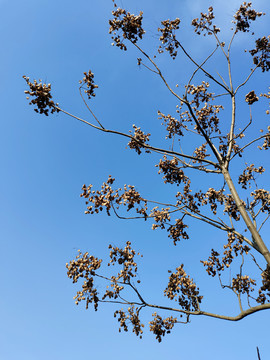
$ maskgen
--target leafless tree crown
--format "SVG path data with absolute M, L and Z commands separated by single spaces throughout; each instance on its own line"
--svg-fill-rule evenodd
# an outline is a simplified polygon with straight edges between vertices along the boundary
M 197 35 L 210 36 L 215 45 L 214 49 L 201 64 L 186 50 L 175 34 L 182 26 L 180 18 L 163 20 L 158 30 L 159 42 L 155 56 L 151 57 L 139 44 L 146 32 L 143 27 L 143 12 L 135 15 L 113 4 L 112 18 L 109 22 L 109 32 L 115 46 L 126 52 L 128 43 L 136 48 L 139 54 L 137 61 L 139 65 L 156 74 L 176 101 L 177 109 L 174 115 L 158 112 L 158 116 L 165 130 L 169 148 L 160 148 L 151 143 L 150 134 L 135 125 L 128 134 L 107 128 L 98 118 L 85 100 L 84 94 L 90 99 L 94 97 L 97 88 L 92 71 L 85 72 L 79 88 L 82 99 L 93 117 L 93 124 L 66 111 L 52 100 L 51 85 L 24 77 L 29 88 L 25 93 L 37 112 L 48 116 L 50 112 L 62 112 L 100 131 L 126 137 L 128 146 L 140 155 L 144 152 L 161 154 L 161 158 L 156 166 L 165 183 L 177 186 L 174 200 L 167 203 L 150 200 L 136 190 L 135 186 L 129 184 L 117 189 L 114 185 L 115 179 L 110 176 L 98 190 L 83 184 L 81 196 L 86 202 L 85 214 L 97 214 L 104 210 L 110 215 L 123 219 L 141 219 L 152 222 L 152 229 L 166 230 L 169 239 L 176 245 L 182 240 L 190 239 L 189 220 L 205 223 L 219 230 L 227 240 L 220 249 L 211 249 L 208 259 L 201 259 L 202 267 L 210 277 L 216 277 L 221 288 L 230 290 L 236 297 L 239 307 L 239 314 L 235 316 L 212 313 L 204 310 L 205 297 L 201 293 L 198 286 L 181 264 L 173 271 L 169 270 L 169 280 L 164 292 L 167 305 L 158 305 L 147 301 L 141 292 L 136 258 L 141 255 L 133 249 L 129 241 L 124 248 L 109 245 L 109 263 L 105 264 L 95 256 L 80 252 L 75 259 L 66 264 L 68 276 L 75 283 L 82 281 L 82 287 L 74 298 L 77 305 L 84 300 L 87 308 L 91 303 L 97 311 L 99 303 L 108 302 L 122 305 L 121 309 L 115 311 L 114 315 L 119 321 L 119 331 L 131 329 L 137 336 L 142 337 L 144 325 L 141 321 L 141 313 L 144 308 L 154 308 L 153 319 L 149 321 L 149 328 L 160 342 L 165 334 L 169 334 L 176 323 L 188 323 L 192 316 L 201 315 L 232 321 L 237 321 L 255 312 L 270 309 L 270 256 L 266 239 L 261 238 L 261 229 L 270 217 L 270 192 L 257 186 L 257 177 L 266 171 L 261 164 L 243 163 L 242 155 L 253 146 L 255 150 L 262 151 L 270 149 L 270 126 L 254 124 L 252 116 L 253 104 L 259 102 L 265 109 L 265 116 L 269 115 L 270 91 L 258 94 L 248 87 L 250 78 L 260 71 L 264 73 L 270 71 L 270 36 L 256 39 L 254 47 L 249 52 L 253 66 L 243 82 L 235 84 L 232 78 L 231 65 L 231 48 L 235 37 L 241 32 L 253 36 L 250 31 L 252 23 L 265 14 L 254 10 L 251 3 L 244 2 L 233 16 L 232 38 L 227 44 L 221 40 L 222 32 L 214 23 L 215 19 L 213 7 L 192 21 L 191 25 Z M 170 86 L 158 64 L 158 56 L 167 52 L 174 61 L 181 53 L 193 64 L 194 70 L 181 95 Z M 206 69 L 205 65 L 218 51 L 222 53 L 228 65 L 228 84 L 220 74 L 217 78 Z M 250 118 L 244 127 L 239 123 L 236 114 L 236 96 L 244 85 L 248 88 L 243 104 L 250 109 Z M 175 144 L 180 138 L 196 136 L 199 142 L 192 152 L 179 151 Z M 197 172 L 203 172 L 213 184 L 209 189 L 191 190 Z M 231 100 L 231 118 L 226 127 L 221 121 L 225 97 Z M 223 283 L 223 275 L 231 266 L 234 261 L 240 266 L 229 283 Z M 245 273 L 248 261 L 253 263 L 259 275 Z M 239 174 L 232 179 L 230 168 L 238 161 Z M 98 280 L 109 284 L 102 294 L 97 285 Z M 198 84 L 192 82 L 199 73 L 205 76 L 205 80 Z M 115 269 L 112 276 L 104 275 L 103 266 Z M 159 313 L 166 310 L 176 315 L 163 318 Z M 260 135 L 250 138 L 249 129 L 254 135 L 259 126 Z M 220 90 L 210 92 L 211 87 Z M 122 209 L 129 213 L 125 217 Z

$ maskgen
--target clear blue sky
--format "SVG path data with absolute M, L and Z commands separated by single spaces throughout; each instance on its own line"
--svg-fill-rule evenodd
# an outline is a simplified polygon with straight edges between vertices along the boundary
M 4 360 L 70 360 L 75 358 L 118 359 L 221 359 L 256 359 L 256 345 L 260 348 L 262 360 L 269 358 L 270 351 L 269 332 L 270 312 L 258 313 L 237 323 L 222 322 L 214 319 L 194 318 L 190 325 L 179 325 L 159 344 L 147 330 L 141 341 L 132 332 L 119 334 L 117 321 L 113 317 L 114 306 L 101 306 L 99 311 L 85 310 L 84 305 L 75 306 L 73 297 L 77 289 L 66 276 L 65 263 L 75 257 L 77 248 L 103 258 L 109 243 L 122 246 L 129 239 L 144 255 L 139 270 L 146 298 L 154 302 L 164 302 L 162 291 L 166 285 L 168 268 L 173 269 L 184 261 L 191 276 L 201 284 L 200 288 L 205 295 L 207 310 L 234 315 L 237 311 L 230 296 L 219 290 L 217 282 L 201 274 L 200 258 L 207 258 L 210 250 L 222 237 L 212 229 L 194 224 L 191 239 L 174 247 L 164 232 L 151 230 L 151 224 L 142 222 L 124 222 L 102 214 L 94 217 L 84 215 L 84 202 L 79 196 L 82 185 L 92 183 L 97 187 L 110 175 L 117 177 L 117 185 L 134 184 L 145 197 L 165 201 L 172 198 L 175 189 L 164 185 L 156 175 L 157 156 L 138 156 L 126 147 L 126 140 L 100 133 L 61 114 L 46 117 L 36 114 L 25 99 L 23 74 L 52 83 L 54 98 L 64 109 L 87 119 L 91 119 L 79 96 L 78 83 L 84 71 L 93 70 L 99 88 L 92 107 L 108 128 L 128 132 L 134 123 L 153 133 L 153 143 L 157 144 L 161 135 L 157 110 L 167 113 L 174 111 L 176 103 L 168 94 L 160 80 L 151 73 L 138 68 L 136 59 L 139 55 L 129 45 L 129 51 L 123 52 L 111 46 L 108 25 L 113 3 L 109 0 L 68 0 L 20 1 L 0 0 L 1 66 L 0 96 L 1 102 L 0 141 L 2 174 L 0 178 L 1 197 L 0 210 L 1 219 L 0 234 L 1 258 L 0 358 Z M 213 4 L 225 42 L 230 36 L 229 26 L 234 12 L 239 6 L 240 1 L 180 0 L 121 0 L 118 4 L 134 13 L 144 10 L 144 21 L 147 32 L 144 47 L 152 53 L 158 37 L 156 31 L 160 20 L 178 17 L 182 20 L 179 38 L 200 62 L 214 46 L 203 38 L 194 36 L 189 25 L 193 18 Z M 166 55 L 162 55 L 159 63 L 171 83 L 184 85 L 192 69 L 181 56 L 174 62 Z M 233 75 L 242 77 L 242 70 L 247 71 L 251 65 L 245 63 L 247 57 L 237 50 L 238 46 L 248 47 L 247 37 L 241 36 L 235 43 L 233 54 Z M 268 16 L 258 21 L 258 36 L 269 35 L 270 4 L 265 0 L 253 1 L 255 10 L 267 12 Z M 209 69 L 226 72 L 221 57 L 217 57 Z M 239 110 L 238 115 L 249 117 L 246 105 L 245 113 Z M 147 326 L 151 314 L 147 311 L 144 319 Z M 252 86 L 260 91 L 258 84 L 253 82 Z M 263 78 L 269 82 L 269 73 Z M 269 173 L 264 178 L 269 182 Z M 255 103 L 254 109 L 261 110 Z

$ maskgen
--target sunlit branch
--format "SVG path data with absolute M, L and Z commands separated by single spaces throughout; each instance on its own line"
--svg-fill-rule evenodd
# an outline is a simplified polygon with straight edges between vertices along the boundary
M 230 93 L 230 90 L 225 86 L 221 83 L 209 73 L 203 68 L 189 55 L 180 42 L 178 42 L 178 44 L 187 57 L 200 69 L 204 72 L 206 76 L 207 76 L 215 82 L 222 87 L 228 92 Z
M 200 131 L 204 137 L 209 146 L 214 154 L 219 163 L 221 163 L 222 162 L 222 158 L 220 154 L 214 145 L 211 141 L 209 137 L 202 128 L 195 115 L 193 111 L 192 106 L 188 103 L 186 103 L 187 106 L 189 110 L 190 114 L 195 122 L 197 127 L 198 127 Z M 203 161 L 205 161 L 204 159 Z
M 251 108 L 250 110 L 250 120 L 249 122 L 245 127 L 239 134 L 235 136 L 233 140 L 234 140 L 240 137 L 242 133 L 243 134 L 246 130 L 252 123 L 252 119 Z
M 81 87 L 79 87 L 79 89 L 80 95 L 84 103 L 91 114 L 103 130 L 104 129 L 105 129 L 99 121 L 95 115 L 86 102 L 81 92 Z
M 157 72 L 157 73 L 161 78 L 166 86 L 169 90 L 178 100 L 183 102 L 186 103 L 186 100 L 185 100 L 179 96 L 179 95 L 174 92 L 167 82 L 158 66 L 157 65 L 153 60 L 147 53 L 143 51 L 141 47 L 136 44 L 137 43 L 132 42 L 133 45 L 149 60 L 153 65 L 156 68 Z
M 144 67 L 158 75 L 160 74 L 156 71 L 152 69 L 146 65 L 142 62 L 141 61 L 141 65 L 145 66 Z
M 217 72 L 218 76 L 219 76 L 226 87 L 228 87 L 227 83 L 226 82 L 222 76 Z M 227 93 L 227 95 L 232 95 L 229 93 Z
M 231 95 L 228 93 L 224 93 L 222 94 L 214 95 L 211 97 L 215 98 L 227 95 Z
M 221 230 L 228 231 L 228 228 L 227 228 L 222 224 L 219 222 L 207 217 L 207 216 L 194 212 L 190 212 L 186 210 L 184 210 L 184 214 L 188 215 L 189 216 L 205 222 L 211 225 L 220 229 Z
M 228 171 L 228 167 L 230 162 L 231 155 L 233 148 L 234 133 L 235 123 L 235 110 L 236 112 L 235 98 L 236 97 L 232 96 L 232 114 L 230 130 L 229 136 L 229 140 L 228 144 L 229 144 L 227 153 L 226 158 L 225 167 Z M 230 65 L 229 68 L 230 81 L 231 83 Z M 231 87 L 232 89 L 232 84 Z
M 162 306 L 147 304 L 147 306 L 154 308 L 173 311 L 186 314 L 192 316 L 205 316 L 220 319 L 231 321 L 238 321 L 244 318 L 249 315 L 263 310 L 270 309 L 270 303 L 267 304 L 259 305 L 245 310 L 241 312 L 236 316 L 232 316 L 222 315 L 212 313 L 204 311 L 188 311 L 180 309 L 170 308 L 171 307 Z
M 263 138 L 268 137 L 269 137 L 269 134 L 264 134 L 266 135 L 263 135 L 253 140 L 241 148 L 232 156 L 230 160 L 232 160 L 234 157 L 240 153 L 246 148 L 255 142 Z
M 251 252 L 250 254 L 253 260 L 256 265 L 260 270 L 262 273 L 263 271 L 263 270 L 258 263 L 255 258 L 253 254 Z
M 190 84 L 190 83 L 194 77 L 195 75 L 207 61 L 211 58 L 218 48 L 218 44 L 216 47 L 210 55 L 202 62 L 200 66 L 198 66 L 196 70 L 193 73 L 191 77 L 188 82 L 188 85 L 186 86 L 185 97 L 186 99 L 188 87 Z
M 239 85 L 238 86 L 234 92 L 235 95 L 239 89 L 240 88 L 245 85 L 255 71 L 260 65 L 260 63 L 258 63 L 255 68 L 253 68 L 251 72 L 248 76 L 244 82 Z
M 230 42 L 227 50 L 229 55 L 230 52 L 232 43 L 237 32 L 237 30 L 235 30 L 230 41 Z
M 126 220 L 141 219 L 145 219 L 143 220 L 150 219 L 151 219 L 155 217 L 155 214 L 145 216 L 141 216 L 127 217 L 119 215 L 116 210 L 113 203 L 111 203 L 112 207 L 117 218 Z M 184 208 L 184 206 L 180 208 L 179 208 L 169 211 L 165 211 L 166 214 L 171 214 L 179 211 L 183 209 L 181 208 Z
M 212 31 L 213 34 L 216 40 L 218 45 L 219 45 L 222 50 L 222 51 L 228 61 L 229 55 L 227 54 L 226 53 L 223 46 L 222 45 L 215 31 Z
M 270 214 L 267 215 L 267 216 L 260 226 L 258 230 L 258 233 L 260 231 L 262 227 L 268 219 L 270 216 Z

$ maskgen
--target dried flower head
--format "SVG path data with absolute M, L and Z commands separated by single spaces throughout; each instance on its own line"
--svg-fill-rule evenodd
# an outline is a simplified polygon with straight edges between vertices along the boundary
M 180 20 L 181 19 L 177 18 L 176 19 L 171 21 L 169 20 L 162 21 L 161 24 L 165 27 L 161 28 L 158 28 L 158 31 L 162 33 L 162 34 L 159 39 L 160 40 L 162 44 L 159 48 L 159 53 L 163 53 L 163 49 L 165 46 L 165 50 L 169 52 L 171 57 L 175 59 L 177 55 L 177 50 L 175 50 L 179 47 L 179 43 L 176 38 L 175 34 L 175 30 L 179 29 Z
M 140 127 L 136 127 L 133 123 L 134 134 L 132 138 L 129 142 L 128 145 L 130 148 L 130 149 L 134 149 L 140 156 L 141 152 L 141 149 L 144 148 L 144 143 L 145 145 L 148 140 L 149 142 L 150 133 L 144 134 Z M 146 154 L 151 152 L 147 149 L 145 149 Z M 131 134 L 131 131 L 130 132 Z
M 152 315 L 154 318 L 155 319 L 149 322 L 150 328 L 150 332 L 151 330 L 155 336 L 156 334 L 156 338 L 160 343 L 162 340 L 162 338 L 165 334 L 169 334 L 177 321 L 177 318 L 170 317 L 163 319 L 155 312 Z
M 122 50 L 126 51 L 128 49 L 124 43 L 125 38 L 133 43 L 137 43 L 138 39 L 142 39 L 142 37 L 145 32 L 142 27 L 143 11 L 138 15 L 131 14 L 124 9 L 119 8 L 113 12 L 112 10 L 113 19 L 109 21 L 110 28 L 109 33 L 114 35 L 112 37 L 113 41 L 112 45 L 116 45 L 118 47 Z M 116 34 L 121 30 L 120 35 Z
M 267 37 L 263 37 L 256 40 L 256 48 L 252 50 L 249 51 L 250 53 L 253 57 L 253 63 L 258 66 L 262 68 L 262 72 L 269 71 L 270 69 L 270 35 Z
M 164 296 L 168 297 L 171 300 L 177 301 L 182 308 L 187 311 L 194 311 L 199 310 L 199 305 L 204 297 L 199 294 L 199 289 L 192 279 L 191 280 L 190 276 L 183 270 L 183 264 L 176 268 L 176 273 L 171 273 L 169 280 L 168 285 L 164 292 Z
M 221 31 L 220 30 L 220 29 L 215 26 L 217 25 L 212 25 L 212 21 L 215 17 L 213 12 L 213 8 L 212 6 L 208 8 L 208 13 L 201 13 L 201 15 L 200 19 L 197 18 L 192 20 L 192 21 L 191 25 L 195 27 L 195 30 L 193 31 L 199 35 L 204 32 L 204 36 L 209 35 L 215 34 Z
M 259 17 L 266 14 L 261 12 L 257 12 L 253 9 L 251 9 L 252 3 L 243 2 L 243 3 L 237 11 L 234 16 L 235 21 L 233 19 L 232 23 L 236 24 L 236 31 L 249 32 L 250 25 L 251 21 L 255 21 L 257 17 Z
M 98 88 L 98 85 L 95 85 L 94 82 L 94 74 L 89 69 L 88 73 L 84 72 L 84 76 L 83 80 L 80 80 L 79 82 L 81 85 L 82 88 L 84 84 L 88 88 L 85 90 L 84 91 L 87 95 L 90 100 L 91 97 L 95 97 L 96 95 L 94 92 L 95 89 Z
M 259 100 L 259 99 L 256 95 L 254 91 L 255 90 L 250 91 L 245 97 L 245 101 L 250 105 L 251 105 L 255 102 Z
M 41 81 L 40 79 L 38 83 L 35 79 L 33 83 L 30 82 L 29 77 L 23 76 L 26 82 L 30 89 L 31 90 L 24 91 L 25 94 L 30 95 L 26 97 L 28 98 L 33 97 L 29 104 L 31 105 L 35 105 L 37 107 L 33 110 L 36 112 L 48 116 L 49 111 L 52 113 L 61 111 L 56 107 L 60 104 L 54 102 L 52 99 L 51 90 L 51 84 L 46 84 Z

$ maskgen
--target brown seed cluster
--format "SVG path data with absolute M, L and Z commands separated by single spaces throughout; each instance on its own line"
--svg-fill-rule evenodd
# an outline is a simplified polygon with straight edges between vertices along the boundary
M 194 154 L 197 160 L 192 160 L 193 163 L 202 163 L 201 159 L 202 160 L 205 159 L 205 158 L 210 156 L 210 154 L 206 154 L 207 150 L 206 145 L 207 147 L 207 143 L 205 143 L 203 144 L 199 147 L 194 150 Z
M 175 157 L 171 160 L 167 160 L 166 154 L 165 156 L 164 154 L 163 161 L 161 158 L 158 165 L 155 166 L 159 168 L 158 174 L 162 173 L 164 174 L 163 179 L 164 179 L 164 183 L 176 184 L 177 186 L 181 184 L 182 182 L 186 184 L 188 180 L 188 179 L 185 175 L 183 170 L 178 168 L 178 161 Z
M 141 195 L 135 190 L 134 186 L 130 185 L 124 185 L 124 189 L 120 188 L 113 190 L 111 186 L 115 180 L 110 175 L 108 180 L 102 184 L 101 189 L 96 191 L 92 189 L 93 185 L 91 183 L 87 188 L 84 184 L 82 188 L 83 192 L 80 196 L 86 198 L 87 211 L 85 211 L 85 214 L 91 214 L 98 213 L 105 208 L 109 216 L 110 212 L 114 203 L 116 204 L 117 208 L 121 205 L 127 206 L 127 211 L 135 208 L 137 213 L 147 216 L 146 212 L 147 208 L 147 201 L 141 197 Z
M 159 211 L 158 207 L 154 207 L 151 211 L 149 215 L 149 217 L 153 217 L 155 221 L 156 222 L 152 225 L 152 229 L 154 230 L 157 228 L 165 229 L 165 224 L 170 221 L 171 217 L 170 216 L 169 210 L 170 212 L 170 208 L 163 208 L 160 210 Z
M 87 89 L 83 91 L 87 94 L 89 100 L 91 97 L 95 97 L 96 95 L 94 92 L 95 89 L 98 88 L 98 85 L 95 85 L 94 82 L 94 74 L 89 69 L 88 73 L 84 72 L 84 76 L 83 80 L 80 80 L 79 83 L 82 84 L 81 87 L 84 85 L 86 85 Z
M 170 275 L 168 285 L 164 292 L 165 296 L 172 300 L 178 301 L 179 305 L 186 311 L 195 311 L 199 310 L 199 304 L 201 303 L 203 296 L 199 295 L 199 289 L 190 277 L 191 276 L 187 275 L 183 268 L 183 264 L 176 268 L 176 273 L 173 273 Z
M 267 264 L 266 270 L 263 271 L 261 275 L 262 277 L 262 285 L 260 289 L 259 290 L 259 295 L 256 301 L 261 304 L 265 304 L 268 299 L 269 302 L 270 298 L 270 266 L 268 265 Z
M 166 139 L 171 139 L 174 135 L 183 136 L 184 136 L 184 134 L 182 130 L 187 127 L 183 124 L 183 122 L 176 119 L 169 114 L 167 115 L 164 114 L 159 111 L 158 110 L 158 115 L 159 115 L 158 119 L 162 119 L 163 120 L 162 125 L 166 125 L 166 130 L 167 132 Z
M 136 277 L 137 269 L 137 263 L 133 260 L 136 255 L 136 251 L 131 248 L 131 242 L 127 241 L 126 244 L 125 248 L 123 249 L 109 245 L 110 253 L 110 261 L 107 266 L 118 264 L 123 266 L 123 268 L 114 280 L 118 282 L 120 280 L 124 283 L 130 283 L 131 279 L 135 277 Z M 140 253 L 137 253 L 138 256 L 140 256 Z
M 180 241 L 181 237 L 183 239 L 189 239 L 189 237 L 187 233 L 184 229 L 188 227 L 188 226 L 183 223 L 182 219 L 176 219 L 175 222 L 176 224 L 174 225 L 170 225 L 167 231 L 168 231 L 169 235 L 168 237 L 172 239 L 173 239 L 173 243 L 175 246 L 177 242 Z
M 259 99 L 256 95 L 254 91 L 255 90 L 250 91 L 245 97 L 245 101 L 250 105 L 251 105 L 255 102 L 259 100 Z
M 166 335 L 164 334 L 169 334 L 177 321 L 177 318 L 170 317 L 163 319 L 155 312 L 156 313 L 153 313 L 154 320 L 153 320 L 149 322 L 150 328 L 150 332 L 151 330 L 155 336 L 156 334 L 156 339 L 160 342 L 162 341 L 162 337 Z
M 215 34 L 221 31 L 220 30 L 220 29 L 215 26 L 217 25 L 212 25 L 212 21 L 215 17 L 213 12 L 213 8 L 212 6 L 208 8 L 208 13 L 201 13 L 201 15 L 200 19 L 197 18 L 192 20 L 192 21 L 191 25 L 195 27 L 195 31 L 198 35 L 203 34 L 204 36 L 209 35 Z
M 159 53 L 162 53 L 165 46 L 165 50 L 169 52 L 170 56 L 174 59 L 176 58 L 177 54 L 177 48 L 179 47 L 179 43 L 176 38 L 175 34 L 175 30 L 179 29 L 180 20 L 181 19 L 177 18 L 176 19 L 171 21 L 169 20 L 162 21 L 161 24 L 165 27 L 161 28 L 158 28 L 158 31 L 162 34 L 159 39 L 161 41 L 162 45 L 158 48 Z
M 122 267 L 119 273 L 108 278 L 97 273 L 101 266 L 102 260 L 88 254 L 88 252 L 82 254 L 80 250 L 75 260 L 73 260 L 66 264 L 67 272 L 68 277 L 73 280 L 73 283 L 77 283 L 80 278 L 84 279 L 82 286 L 82 290 L 77 292 L 77 294 L 74 298 L 77 306 L 82 301 L 86 301 L 86 307 L 88 310 L 89 303 L 93 303 L 96 311 L 98 308 L 98 303 L 103 301 L 106 299 L 116 299 L 120 296 L 120 292 L 123 290 L 125 285 L 130 285 L 130 280 L 136 277 L 137 269 L 137 265 L 134 259 L 136 255 L 140 256 L 140 253 L 136 253 L 131 247 L 131 243 L 127 241 L 125 248 L 123 249 L 109 245 L 110 253 L 110 261 L 107 266 L 118 265 Z M 109 285 L 103 295 L 100 298 L 94 282 L 94 277 L 104 279 L 110 282 L 110 287 Z
M 249 297 L 250 292 L 253 292 L 254 290 L 255 289 L 251 286 L 254 285 L 256 286 L 256 282 L 253 278 L 252 280 L 248 275 L 243 275 L 237 274 L 237 277 L 232 279 L 232 289 L 236 291 L 236 293 L 240 294 L 244 294 L 246 293 Z
M 82 286 L 82 290 L 77 292 L 77 294 L 74 298 L 77 306 L 82 300 L 86 300 L 86 309 L 88 309 L 89 303 L 94 303 L 94 307 L 97 312 L 99 299 L 97 290 L 94 286 L 94 276 L 96 275 L 96 271 L 101 267 L 102 260 L 95 257 L 87 253 L 83 254 L 79 251 L 79 253 L 76 257 L 76 260 L 73 260 L 66 264 L 66 268 L 68 269 L 67 274 L 69 278 L 73 280 L 73 283 L 77 283 L 80 278 L 85 278 L 84 282 Z
M 270 86 L 269 89 L 268 93 L 263 93 L 259 95 L 262 97 L 267 97 L 265 98 L 270 99 Z M 267 108 L 266 113 L 268 116 L 270 113 L 270 112 Z M 269 101 L 269 105 L 270 107 L 270 103 Z
M 140 156 L 141 152 L 141 149 L 145 147 L 143 146 L 149 141 L 150 133 L 144 134 L 140 127 L 135 127 L 137 126 L 133 125 L 134 133 L 132 139 L 129 141 L 128 146 L 132 149 L 134 149 Z M 145 149 L 146 154 L 151 152 L 147 149 Z
M 24 91 L 25 94 L 30 95 L 26 97 L 28 98 L 33 97 L 33 99 L 28 103 L 37 107 L 33 110 L 36 112 L 41 114 L 45 114 L 47 116 L 49 115 L 49 111 L 52 113 L 57 112 L 61 111 L 60 110 L 56 108 L 59 104 L 54 102 L 52 99 L 51 90 L 51 84 L 46 84 L 41 81 L 40 79 L 38 83 L 35 79 L 33 83 L 29 80 L 29 77 L 23 76 L 26 82 L 30 89 L 31 90 Z
M 230 194 L 228 194 L 225 199 L 225 206 L 224 213 L 228 213 L 234 220 L 239 221 L 240 219 L 240 213 L 238 208 L 232 195 Z
M 266 37 L 265 36 L 256 40 L 255 45 L 256 43 L 256 48 L 249 51 L 250 53 L 253 57 L 253 63 L 256 65 L 260 66 L 262 70 L 262 72 L 269 71 L 270 69 L 270 35 Z
M 221 206 L 224 202 L 226 198 L 227 197 L 223 194 L 224 190 L 223 189 L 219 190 L 216 190 L 212 188 L 209 188 L 207 192 L 205 194 L 204 199 L 202 199 L 202 205 L 204 205 L 208 203 L 210 204 L 210 208 L 214 215 L 216 215 L 217 211 L 217 203 L 221 204 Z
M 262 149 L 267 150 L 270 148 L 270 126 L 267 127 L 268 131 L 265 135 L 264 140 L 264 142 L 262 146 L 258 146 L 258 147 L 261 151 Z
M 219 253 L 212 248 L 211 253 L 207 261 L 201 261 L 206 268 L 207 273 L 213 277 L 214 277 L 222 271 L 223 271 L 227 268 L 229 268 L 234 258 L 239 255 L 248 254 L 250 249 L 247 245 L 243 245 L 243 241 L 239 238 L 232 232 L 228 232 L 228 242 L 223 247 L 224 249 L 222 259 Z
M 223 109 L 223 105 L 213 105 L 209 102 L 214 99 L 214 94 L 207 91 L 210 83 L 203 81 L 200 85 L 196 86 L 191 84 L 187 86 L 187 94 L 191 94 L 193 98 L 190 102 L 190 104 L 194 104 L 192 107 L 195 112 L 196 117 L 200 127 L 195 123 L 194 129 L 200 134 L 201 133 L 200 126 L 209 137 L 213 132 L 220 134 L 218 113 Z
M 257 12 L 253 9 L 251 9 L 252 3 L 250 2 L 243 2 L 243 3 L 237 11 L 234 16 L 235 21 L 234 19 L 232 22 L 237 25 L 236 26 L 236 31 L 249 32 L 251 21 L 255 21 L 257 17 L 259 17 L 266 14 L 261 12 Z
M 258 205 L 261 207 L 261 211 L 264 212 L 268 212 L 266 213 L 270 214 L 270 192 L 264 189 L 255 189 L 251 194 L 251 196 L 255 199 L 250 203 L 250 207 L 253 208 Z
M 113 44 L 120 48 L 120 49 L 125 51 L 128 49 L 124 43 L 125 38 L 133 43 L 137 43 L 138 39 L 142 39 L 142 37 L 145 32 L 142 27 L 143 11 L 138 15 L 131 14 L 124 9 L 119 8 L 113 12 L 112 10 L 113 19 L 109 21 L 110 28 L 108 33 L 112 34 Z M 121 30 L 121 36 L 117 33 Z
M 121 332 L 122 327 L 125 332 L 129 331 L 128 330 L 128 324 L 130 323 L 132 326 L 132 330 L 135 334 L 141 338 L 143 333 L 144 324 L 142 324 L 139 318 L 139 313 L 140 309 L 136 307 L 134 310 L 134 306 L 132 306 L 127 309 L 127 313 L 122 310 L 123 309 L 115 311 L 114 316 L 115 317 L 119 316 L 118 317 L 118 322 L 120 323 L 119 332 Z
M 250 189 L 251 185 L 251 181 L 255 181 L 254 174 L 255 173 L 262 174 L 265 170 L 262 166 L 255 168 L 254 164 L 252 164 L 246 167 L 246 168 L 240 176 L 239 175 L 238 183 L 241 184 L 242 188 L 247 189 L 247 186 L 248 184 Z

